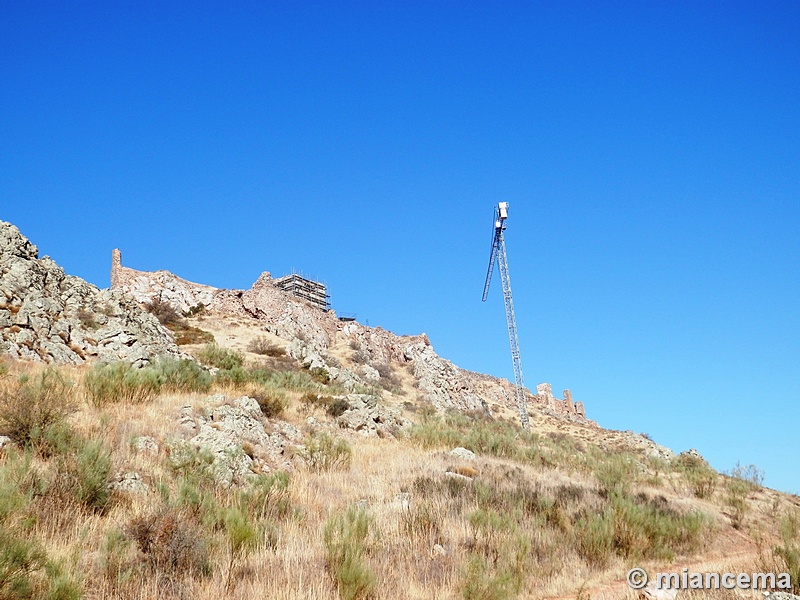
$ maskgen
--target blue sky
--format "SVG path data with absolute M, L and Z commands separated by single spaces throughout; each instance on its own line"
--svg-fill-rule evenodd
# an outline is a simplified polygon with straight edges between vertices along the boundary
M 799 2 L 562 2 L 225 2 L 3 3 L 0 28 L 0 219 L 11 221 L 69 272 L 106 287 L 112 247 L 122 248 L 124 264 L 141 270 L 166 268 L 186 278 L 222 287 L 246 288 L 266 269 L 277 276 L 295 269 L 327 281 L 335 308 L 399 333 L 427 332 L 438 352 L 462 367 L 513 379 L 499 280 L 494 280 L 488 303 L 480 303 L 496 202 L 511 203 L 506 237 L 526 384 L 550 381 L 557 393 L 568 387 L 602 426 L 648 433 L 677 451 L 695 447 L 722 471 L 741 461 L 764 469 L 769 486 L 800 493 L 800 475 L 790 449 L 800 397 L 800 248 L 800 6 Z

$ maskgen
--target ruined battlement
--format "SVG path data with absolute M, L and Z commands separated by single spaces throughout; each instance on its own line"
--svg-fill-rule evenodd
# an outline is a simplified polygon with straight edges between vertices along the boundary
M 586 418 L 585 409 L 583 403 L 579 401 L 577 402 L 573 401 L 572 393 L 569 389 L 563 391 L 564 399 L 558 399 L 553 395 L 551 383 L 541 383 L 536 386 L 537 391 L 536 396 L 539 402 L 557 414 L 572 416 L 585 420 Z
M 227 290 L 188 281 L 164 270 L 151 272 L 139 271 L 123 266 L 121 252 L 116 248 L 112 253 L 111 288 L 128 293 L 141 303 L 149 303 L 157 300 L 168 303 L 184 314 L 200 303 L 209 310 L 224 315 L 253 318 L 264 323 L 263 329 L 279 337 L 295 342 L 298 347 L 294 357 L 337 374 L 342 370 L 324 363 L 323 357 L 337 340 L 358 346 L 373 361 L 381 363 L 409 363 L 419 386 L 433 406 L 441 410 L 494 410 L 499 406 L 515 407 L 513 385 L 508 381 L 463 370 L 436 354 L 426 336 L 399 336 L 378 327 L 370 328 L 354 322 L 341 323 L 329 309 L 325 285 L 294 275 L 275 280 L 265 271 L 248 290 Z M 573 401 L 571 391 L 565 390 L 563 399 L 555 398 L 550 383 L 542 383 L 529 398 L 531 405 L 565 419 L 591 424 L 586 418 L 583 403 Z M 351 373 L 350 378 L 366 377 L 365 382 L 380 375 L 371 367 L 366 374 Z

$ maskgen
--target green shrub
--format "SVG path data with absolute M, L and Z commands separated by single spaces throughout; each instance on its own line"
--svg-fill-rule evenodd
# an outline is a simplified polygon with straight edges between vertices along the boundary
M 231 349 L 223 348 L 214 343 L 212 344 L 207 344 L 197 355 L 198 360 L 204 364 L 224 370 L 230 370 L 243 367 L 244 361 L 244 356 L 240 353 Z
M 477 453 L 506 458 L 513 458 L 526 461 L 527 451 L 526 444 L 530 443 L 532 439 L 530 435 L 520 431 L 515 425 L 499 421 L 488 419 L 481 415 L 448 414 L 444 417 L 428 415 L 409 430 L 411 440 L 426 448 L 463 446 Z
M 268 418 L 275 418 L 281 415 L 287 407 L 287 398 L 285 393 L 280 390 L 257 386 L 248 389 L 248 395 L 257 401 L 263 415 Z
M 350 446 L 344 439 L 331 437 L 328 433 L 322 432 L 313 435 L 307 439 L 301 454 L 311 471 L 318 472 L 333 470 L 344 470 L 349 468 L 353 451 Z
M 263 336 L 251 340 L 247 348 L 248 351 L 256 354 L 273 357 L 278 357 L 283 356 L 286 354 L 285 350 L 272 342 L 267 337 Z
M 301 392 L 319 392 L 322 388 L 321 384 L 313 378 L 308 371 L 271 371 L 264 369 L 254 369 L 249 372 L 250 380 L 276 388 Z
M 101 551 L 101 563 L 104 577 L 116 585 L 129 578 L 134 572 L 136 560 L 135 551 L 133 547 L 133 541 L 120 530 L 115 528 L 108 531 L 105 536 Z
M 472 554 L 466 564 L 464 571 L 464 579 L 461 590 L 464 600 L 509 600 L 517 597 L 521 583 L 512 573 L 504 569 L 498 569 L 494 560 L 489 557 Z
M 755 465 L 754 464 L 746 465 L 741 465 L 738 461 L 730 473 L 730 477 L 746 483 L 750 491 L 753 492 L 760 490 L 763 485 L 764 479 L 764 472 Z
M 25 537 L 14 535 L 7 530 L 0 528 L 0 598 L 6 600 L 27 599 L 33 597 L 36 584 L 35 574 L 46 566 L 46 555 L 44 551 L 35 541 Z
M 101 512 L 107 508 L 110 496 L 108 488 L 109 475 L 111 468 L 111 455 L 99 441 L 87 441 L 80 447 L 75 458 L 75 472 L 74 493 L 77 500 L 83 505 L 91 510 Z
M 215 481 L 214 456 L 211 452 L 205 449 L 199 449 L 185 441 L 178 441 L 168 447 L 168 465 L 173 472 L 191 485 L 201 488 L 213 488 Z
M 612 454 L 605 457 L 596 469 L 596 476 L 603 490 L 606 494 L 619 493 L 626 493 L 634 479 L 636 474 L 636 463 L 629 455 Z
M 634 497 L 621 495 L 612 496 L 611 502 L 614 518 L 615 533 L 614 538 L 616 552 L 625 558 L 670 560 L 678 553 L 688 553 L 698 548 L 707 521 L 704 515 L 698 512 L 682 514 L 670 508 L 666 500 L 662 497 L 652 499 L 643 494 Z
M 259 526 L 251 521 L 247 513 L 236 508 L 229 508 L 226 512 L 224 519 L 224 527 L 229 549 L 229 564 L 225 587 L 226 592 L 230 589 L 233 571 L 237 562 L 245 557 L 256 545 L 259 538 L 260 530 Z
M 324 368 L 320 367 L 314 367 L 309 370 L 309 373 L 314 381 L 323 384 L 328 384 L 330 381 L 330 375 L 328 371 Z
M 137 404 L 151 401 L 161 390 L 164 382 L 163 378 L 158 371 L 150 367 L 146 367 L 138 369 L 123 361 L 96 365 L 84 375 L 83 384 L 89 401 L 96 407 L 101 407 L 111 404 L 122 403 Z
M 364 511 L 351 508 L 345 513 L 334 514 L 326 522 L 323 536 L 326 552 L 326 568 L 336 584 L 340 597 L 347 600 L 355 600 L 371 597 L 376 590 L 377 578 L 370 568 L 366 560 L 368 538 L 373 519 Z
M 734 528 L 739 529 L 742 527 L 745 516 L 749 509 L 748 496 L 753 490 L 753 485 L 749 482 L 742 479 L 734 478 L 730 478 L 727 482 L 727 489 L 726 502 L 731 510 L 731 521 Z
M 0 431 L 22 446 L 28 446 L 50 426 L 63 422 L 75 409 L 75 392 L 73 383 L 59 371 L 52 367 L 32 375 L 22 375 L 14 382 L 0 391 Z
M 292 511 L 288 488 L 290 479 L 287 473 L 279 471 L 273 474 L 256 476 L 251 479 L 247 488 L 240 493 L 237 499 L 237 504 L 242 511 L 252 515 L 260 521 L 269 520 L 283 519 L 290 515 Z
M 46 579 L 46 591 L 43 596 L 44 600 L 79 600 L 83 597 L 81 586 L 77 583 L 66 573 L 64 573 L 62 566 L 56 562 L 51 560 L 45 565 Z
M 773 553 L 779 564 L 775 571 L 777 571 L 789 573 L 792 584 L 792 592 L 796 594 L 800 593 L 800 520 L 795 512 L 782 518 L 779 526 L 779 530 L 781 538 L 781 543 L 773 548 Z
M 215 383 L 222 385 L 241 386 L 253 381 L 251 374 L 245 369 L 240 366 L 229 369 L 220 369 L 215 375 Z
M 607 510 L 602 513 L 596 514 L 587 514 L 582 516 L 576 521 L 574 530 L 576 550 L 586 561 L 595 566 L 602 567 L 608 563 L 614 551 L 614 521 L 612 513 Z
M 170 357 L 160 357 L 152 367 L 162 382 L 163 387 L 167 391 L 187 393 L 196 392 L 205 392 L 210 389 L 212 381 L 210 373 L 193 360 L 187 359 L 178 359 Z
M 31 453 L 23 453 L 11 451 L 6 453 L 4 459 L 0 464 L 0 529 L 6 521 L 19 514 L 32 501 L 30 487 L 27 483 L 31 473 L 31 464 L 32 458 Z
M 685 453 L 681 453 L 675 461 L 675 467 L 678 472 L 682 473 L 688 484 L 693 494 L 697 497 L 703 499 L 710 498 L 713 494 L 716 488 L 718 477 L 717 473 L 702 458 Z

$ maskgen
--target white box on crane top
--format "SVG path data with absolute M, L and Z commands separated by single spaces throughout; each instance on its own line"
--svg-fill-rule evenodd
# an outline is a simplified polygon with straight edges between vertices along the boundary
M 506 202 L 501 202 L 499 203 L 498 204 L 498 208 L 499 218 L 501 221 L 507 219 L 508 214 L 508 203 Z

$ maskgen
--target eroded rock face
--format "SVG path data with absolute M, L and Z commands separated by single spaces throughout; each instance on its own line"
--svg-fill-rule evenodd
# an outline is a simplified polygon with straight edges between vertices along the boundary
M 162 354 L 179 355 L 171 333 L 151 315 L 142 309 L 134 299 L 118 291 L 102 290 L 77 277 L 67 275 L 50 257 L 39 258 L 37 248 L 10 223 L 0 221 L 0 352 L 25 360 L 78 364 L 93 358 L 107 361 L 122 360 L 141 365 Z
M 353 392 L 381 385 L 381 371 L 408 365 L 416 380 L 422 396 L 438 410 L 480 411 L 491 413 L 501 406 L 517 411 L 514 386 L 507 381 L 461 369 L 436 353 L 426 335 L 398 336 L 379 327 L 368 327 L 355 322 L 340 322 L 332 311 L 323 310 L 276 287 L 269 273 L 264 271 L 249 290 L 223 290 L 189 282 L 165 271 L 143 272 L 121 266 L 119 252 L 115 250 L 112 260 L 112 287 L 133 294 L 141 303 L 157 299 L 171 303 L 179 311 L 186 311 L 189 305 L 202 302 L 210 311 L 233 316 L 245 316 L 262 321 L 264 330 L 289 341 L 288 354 L 310 369 L 322 369 L 329 374 L 330 380 Z M 527 393 L 530 407 L 575 422 L 588 423 L 582 403 L 573 401 L 569 391 L 565 391 L 563 400 L 554 397 L 549 384 L 544 384 L 538 394 Z M 330 360 L 329 349 L 345 343 L 359 356 L 350 367 Z
M 269 472 L 274 468 L 290 470 L 292 465 L 284 455 L 284 449 L 300 441 L 303 435 L 289 423 L 275 421 L 267 430 L 258 402 L 246 396 L 229 400 L 222 395 L 213 395 L 208 400 L 209 406 L 198 410 L 190 406 L 184 407 L 180 421 L 185 437 L 185 444 L 209 454 L 212 460 L 212 472 L 217 483 L 225 487 L 244 484 L 252 474 Z M 170 451 L 179 461 L 183 451 L 181 444 L 175 444 Z
M 410 425 L 410 421 L 401 416 L 398 410 L 379 404 L 376 396 L 365 394 L 350 394 L 344 398 L 349 408 L 335 420 L 341 428 L 355 431 L 364 436 L 394 437 L 400 430 Z

